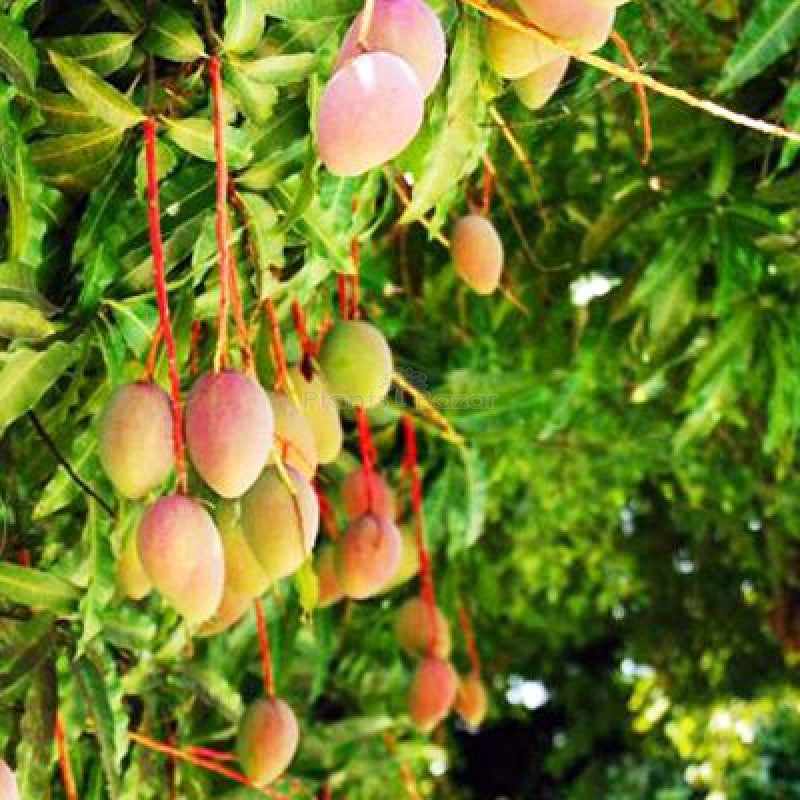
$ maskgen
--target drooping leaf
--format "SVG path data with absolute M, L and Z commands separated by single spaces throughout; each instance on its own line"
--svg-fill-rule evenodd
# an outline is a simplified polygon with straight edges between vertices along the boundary
M 51 788 L 50 775 L 55 753 L 53 732 L 58 701 L 55 669 L 52 662 L 46 662 L 38 668 L 32 677 L 31 688 L 25 700 L 25 711 L 22 718 L 19 743 L 16 755 L 16 774 L 21 797 L 48 800 L 51 796 Z
M 37 78 L 39 63 L 36 50 L 30 40 L 29 34 L 21 25 L 6 14 L 0 11 L 0 71 L 4 72 L 15 86 L 21 91 L 29 95 L 33 93 Z
M 127 64 L 132 53 L 135 34 L 127 33 L 94 33 L 75 36 L 67 36 L 42 40 L 41 44 L 48 49 L 72 58 L 78 63 L 90 69 L 102 77 L 112 74 Z
M 0 595 L 9 601 L 35 609 L 50 611 L 57 614 L 72 613 L 76 608 L 80 594 L 77 588 L 70 583 L 50 573 L 31 568 L 0 562 Z
M 210 120 L 202 117 L 190 117 L 177 120 L 165 120 L 167 132 L 170 137 L 177 145 L 198 158 L 211 162 L 216 162 L 212 124 Z M 252 157 L 252 149 L 247 135 L 237 128 L 227 127 L 225 133 L 226 154 L 229 167 L 236 169 L 246 166 Z
M 177 10 L 166 4 L 161 3 L 156 6 L 154 14 L 147 30 L 141 40 L 143 46 L 151 53 L 157 57 L 181 63 L 198 60 L 205 56 L 205 50 L 202 39 L 196 31 L 191 15 Z
M 303 53 L 281 54 L 267 56 L 251 60 L 237 59 L 232 62 L 233 66 L 249 78 L 255 81 L 276 86 L 288 85 L 307 78 L 314 69 L 316 57 L 313 53 L 305 52 Z
M 78 345 L 56 342 L 43 351 L 20 349 L 16 351 L 0 363 L 0 436 L 12 422 L 35 407 L 45 393 L 72 364 L 78 356 L 80 351 Z
M 110 84 L 104 81 L 91 70 L 72 58 L 54 51 L 49 51 L 50 58 L 60 75 L 68 91 L 77 99 L 94 115 L 103 120 L 110 126 L 123 130 L 139 123 L 145 118 L 142 112 L 120 92 Z
M 800 39 L 800 0 L 759 0 L 738 40 L 734 49 L 725 65 L 719 91 L 724 92 L 736 88 L 759 74 L 792 48 Z
M 89 112 L 85 105 L 67 93 L 57 93 L 44 90 L 38 90 L 35 97 L 37 106 L 43 115 L 47 133 L 54 134 L 78 133 L 96 130 L 105 127 L 104 123 L 97 117 Z
M 246 53 L 254 50 L 263 36 L 265 20 L 265 12 L 261 3 L 250 0 L 229 0 L 226 5 L 226 13 L 224 23 L 224 45 L 226 50 L 232 53 Z

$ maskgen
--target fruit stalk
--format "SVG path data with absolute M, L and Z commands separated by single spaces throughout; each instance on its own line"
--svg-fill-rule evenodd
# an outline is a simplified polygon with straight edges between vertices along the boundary
M 269 635 L 262 601 L 258 596 L 254 601 L 254 611 L 258 634 L 261 660 L 265 692 L 270 698 L 275 695 L 274 675 L 271 657 Z
M 374 471 L 376 460 L 376 455 L 371 435 L 367 413 L 363 406 L 359 406 L 356 410 L 361 458 L 366 482 L 367 498 L 367 507 L 370 512 L 374 511 L 374 498 L 375 494 L 374 483 Z
M 464 637 L 472 674 L 479 675 L 481 671 L 481 666 L 480 655 L 478 651 L 472 626 L 466 607 L 462 604 L 458 610 L 460 626 Z
M 274 303 L 272 298 L 267 298 L 264 305 L 270 325 L 270 337 L 272 358 L 276 369 L 275 389 L 281 388 L 286 381 L 288 372 L 286 356 L 282 341 L 280 328 Z
M 640 160 L 643 165 L 648 165 L 653 146 L 652 125 L 646 90 L 641 82 L 634 84 L 635 90 L 640 107 L 642 118 L 643 142 L 643 152 Z M 637 62 L 626 40 L 616 31 L 611 31 L 611 39 L 622 55 L 630 69 L 638 73 L 640 70 Z
M 143 378 L 144 382 L 152 382 L 160 349 L 163 338 L 163 332 L 159 323 L 155 329 L 146 360 Z
M 214 362 L 215 372 L 226 366 L 227 356 L 227 329 L 230 301 L 231 282 L 230 271 L 230 252 L 228 244 L 228 215 L 227 211 L 228 175 L 225 147 L 225 138 L 222 99 L 221 64 L 218 56 L 214 55 L 209 62 L 212 104 L 212 118 L 216 167 L 216 218 L 215 229 L 218 249 L 220 293 L 218 319 L 218 339 Z
M 363 8 L 361 25 L 358 39 L 359 47 L 365 52 L 369 50 L 368 40 L 374 14 L 375 0 L 366 0 Z
M 156 123 L 152 117 L 148 117 L 143 124 L 147 181 L 148 224 L 150 241 L 153 258 L 153 274 L 159 317 L 159 324 L 167 355 L 170 384 L 171 407 L 173 420 L 173 446 L 179 491 L 186 494 L 188 486 L 188 480 L 183 437 L 183 413 L 181 399 L 180 375 L 178 370 L 176 348 L 172 328 L 167 294 L 165 261 L 160 218 L 156 133 Z
M 67 746 L 64 722 L 61 713 L 57 711 L 54 726 L 54 736 L 56 743 L 59 764 L 67 800 L 77 800 L 78 796 L 76 783 L 72 769 Z
M 406 413 L 403 417 L 403 422 L 406 452 L 404 466 L 409 474 L 411 482 L 411 506 L 414 517 L 416 542 L 419 555 L 421 594 L 428 612 L 430 633 L 429 649 L 430 655 L 435 655 L 437 648 L 437 629 L 435 589 L 430 558 L 425 539 L 424 520 L 422 508 L 422 489 L 419 475 L 416 436 L 412 415 Z
M 232 301 L 234 320 L 239 345 L 242 355 L 244 370 L 252 375 L 254 367 L 254 356 L 250 341 L 247 324 L 245 319 L 242 299 L 239 287 L 238 276 L 235 259 L 233 253 L 229 251 L 229 264 L 230 294 Z
M 334 542 L 338 537 L 339 531 L 334 511 L 329 499 L 325 493 L 314 483 L 314 489 L 317 497 L 320 510 L 320 517 L 326 532 L 329 538 Z
M 300 341 L 304 359 L 314 357 L 317 353 L 318 347 L 309 335 L 304 311 L 297 300 L 293 299 L 291 307 L 294 325 Z
M 348 291 L 347 276 L 341 273 L 337 274 L 337 290 L 339 305 L 340 316 L 343 321 L 349 319 L 349 306 Z

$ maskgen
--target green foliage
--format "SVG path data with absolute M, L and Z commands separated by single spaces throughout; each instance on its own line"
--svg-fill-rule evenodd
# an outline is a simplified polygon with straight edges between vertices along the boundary
M 422 132 L 395 162 L 360 178 L 338 179 L 319 166 L 312 135 L 316 104 L 359 0 L 233 0 L 209 3 L 211 36 L 200 3 L 162 0 L 147 20 L 142 3 L 120 0 L 72 4 L 0 0 L 0 545 L 0 744 L 20 779 L 23 800 L 64 797 L 52 743 L 56 708 L 64 719 L 80 797 L 166 798 L 166 761 L 128 738 L 132 729 L 162 741 L 230 751 L 241 711 L 263 691 L 253 615 L 223 635 L 190 641 L 181 621 L 156 593 L 134 603 L 115 590 L 116 559 L 143 506 L 116 502 L 96 455 L 96 420 L 113 387 L 140 378 L 156 324 L 140 129 L 145 112 L 156 115 L 163 235 L 179 362 L 188 389 L 194 322 L 200 322 L 199 369 L 211 366 L 217 301 L 214 151 L 205 57 L 216 48 L 223 63 L 227 155 L 232 175 L 231 236 L 261 377 L 272 379 L 268 325 L 258 309 L 273 298 L 291 361 L 301 354 L 290 320 L 291 299 L 300 301 L 315 332 L 332 312 L 335 273 L 350 273 L 352 240 L 360 242 L 363 310 L 391 341 L 397 369 L 445 415 L 418 414 L 425 521 L 433 555 L 438 601 L 454 627 L 456 667 L 470 666 L 455 623 L 460 604 L 470 609 L 492 701 L 486 739 L 471 738 L 454 722 L 433 743 L 411 730 L 405 695 L 414 664 L 397 653 L 392 616 L 417 583 L 364 603 L 314 609 L 318 585 L 310 565 L 264 596 L 278 689 L 299 714 L 303 742 L 292 770 L 294 797 L 312 797 L 329 778 L 334 796 L 363 800 L 404 796 L 404 768 L 414 772 L 421 796 L 658 800 L 796 797 L 798 569 L 797 439 L 800 428 L 800 189 L 796 143 L 774 141 L 649 92 L 655 145 L 650 164 L 642 166 L 640 109 L 630 88 L 577 63 L 554 101 L 534 116 L 484 64 L 482 16 L 456 0 L 431 3 L 447 27 L 449 57 L 444 79 L 428 100 Z M 793 52 L 800 32 L 797 0 L 666 0 L 622 6 L 617 26 L 648 71 L 699 96 L 725 91 L 725 102 L 743 113 L 797 128 L 800 104 Z M 490 213 L 504 240 L 508 260 L 503 292 L 484 300 L 460 285 L 442 243 L 456 218 L 480 200 L 486 155 L 497 171 Z M 399 391 L 371 415 L 379 457 L 407 522 L 408 492 L 399 419 L 406 406 Z M 493 737 L 517 725 L 529 746 L 520 785 L 478 790 L 477 762 L 494 763 Z M 177 797 L 236 800 L 260 796 L 222 777 L 182 764 L 173 771 Z M 318 478 L 331 497 L 359 457 L 354 420 L 345 415 L 347 453 Z M 550 696 L 534 715 L 505 698 L 513 676 L 542 681 Z M 468 759 L 472 742 L 486 742 L 482 759 Z M 154 58 L 156 84 L 148 88 L 149 59 Z M 154 375 L 166 385 L 163 354 Z

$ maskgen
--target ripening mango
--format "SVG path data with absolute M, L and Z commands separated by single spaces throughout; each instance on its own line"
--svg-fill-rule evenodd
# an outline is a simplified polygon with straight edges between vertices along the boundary
M 425 602 L 419 597 L 412 597 L 404 603 L 398 611 L 395 621 L 395 636 L 400 647 L 410 655 L 423 655 L 429 653 L 431 641 L 431 615 Z M 446 618 L 437 606 L 434 615 L 435 634 L 436 632 L 434 655 L 442 659 L 448 659 L 452 646 L 449 624 Z
M 116 580 L 118 589 L 125 597 L 137 601 L 143 599 L 153 588 L 152 582 L 143 568 L 138 551 L 137 535 L 134 529 L 133 534 L 128 536 L 118 558 Z
M 368 50 L 392 53 L 400 57 L 409 64 L 414 71 L 426 96 L 432 92 L 442 74 L 446 59 L 446 39 L 440 20 L 427 4 L 421 0 L 376 0 L 367 42 Z M 344 38 L 335 69 L 340 69 L 364 52 L 359 43 L 363 15 L 359 12 Z
M 173 425 L 169 395 L 156 384 L 143 382 L 122 386 L 114 392 L 101 418 L 99 441 L 99 457 L 105 471 L 118 492 L 127 498 L 139 498 L 162 484 L 174 466 L 173 443 Z
M 292 367 L 289 374 L 300 404 L 300 409 L 310 424 L 316 448 L 316 453 L 320 464 L 329 464 L 335 461 L 341 452 L 343 441 L 343 431 L 338 406 L 330 391 L 324 378 L 320 373 L 314 373 L 309 382 L 299 367 Z
M 284 773 L 293 759 L 299 740 L 299 730 L 295 714 L 286 702 L 278 698 L 272 697 L 258 700 L 246 712 L 240 724 L 236 750 L 240 762 L 245 773 L 258 786 L 263 787 L 269 785 Z
M 517 0 L 517 4 L 529 19 L 537 26 L 547 32 L 565 40 L 582 50 L 590 52 L 600 48 L 607 40 L 612 30 L 614 18 L 614 8 L 602 7 L 587 0 L 560 0 L 556 2 L 549 0 Z
M 197 634 L 202 637 L 210 637 L 231 628 L 243 618 L 253 602 L 251 597 L 240 594 L 226 585 L 219 605 L 213 615 L 198 628 Z
M 514 83 L 514 88 L 522 103 L 530 110 L 539 110 L 548 102 L 558 89 L 568 69 L 570 60 L 568 56 L 563 56 L 551 63 L 539 68 Z
M 373 596 L 386 587 L 396 573 L 401 562 L 402 540 L 400 534 L 392 521 L 387 517 L 371 513 L 366 513 L 351 524 L 336 542 L 336 570 L 341 588 L 346 596 L 356 599 L 362 599 Z
M 486 31 L 487 60 L 494 71 L 503 78 L 518 79 L 560 57 L 563 53 L 558 48 L 539 41 L 498 21 L 488 20 Z
M 318 459 L 315 440 L 309 420 L 302 412 L 300 408 L 285 392 L 271 391 L 269 396 L 274 415 L 275 425 L 275 444 L 285 464 L 293 467 L 310 479 L 315 475 L 318 464 Z
M 144 513 L 138 529 L 138 549 L 142 566 L 155 587 L 192 625 L 202 623 L 213 615 L 221 601 L 224 582 L 224 557 L 221 539 L 210 515 L 197 500 L 181 495 L 170 495 L 160 499 Z
M 488 698 L 486 688 L 478 674 L 470 673 L 461 679 L 457 693 L 454 707 L 456 712 L 470 729 L 478 729 L 484 721 L 488 708 Z
M 291 485 L 291 491 L 276 468 L 270 466 L 243 498 L 241 503 L 243 533 L 252 551 L 271 581 L 276 581 L 293 573 L 299 569 L 311 553 L 316 540 L 319 526 L 319 507 L 317 497 L 312 485 L 304 475 L 291 467 L 286 468 Z
M 448 715 L 454 703 L 458 687 L 458 675 L 450 663 L 439 658 L 427 657 L 419 665 L 412 680 L 409 695 L 409 710 L 414 723 L 422 732 L 429 732 Z
M 318 583 L 318 594 L 317 607 L 326 608 L 340 601 L 344 596 L 336 571 L 335 562 L 335 548 L 328 543 L 319 548 L 315 564 Z
M 415 137 L 422 123 L 425 94 L 412 68 L 401 57 L 385 52 L 369 52 L 357 57 L 336 72 L 324 90 L 317 109 L 316 142 L 321 160 L 334 176 L 355 176 L 382 165 L 397 156 Z
M 395 506 L 394 493 L 384 477 L 375 471 L 371 472 L 369 486 L 364 468 L 360 467 L 349 474 L 344 480 L 341 487 L 341 497 L 345 512 L 350 520 L 357 519 L 370 510 L 379 515 L 395 519 Z
M 504 250 L 502 242 L 493 225 L 487 218 L 477 214 L 471 214 L 461 218 L 454 227 L 451 239 L 451 251 L 454 264 L 460 277 L 478 294 L 487 295 L 495 291 L 499 284 L 504 264 Z
M 187 445 L 193 464 L 204 480 L 216 493 L 225 498 L 238 498 L 254 483 L 267 461 L 274 434 L 274 419 L 266 392 L 253 378 L 235 370 L 204 374 L 195 384 L 188 396 L 185 421 Z
M 222 539 L 225 562 L 225 590 L 249 599 L 260 596 L 271 584 L 270 578 L 259 563 L 243 533 L 236 505 L 229 501 L 222 501 L 215 511 L 215 520 Z
M 19 790 L 15 775 L 8 765 L 4 760 L 0 759 L 0 800 L 19 800 Z
M 324 376 L 334 396 L 352 406 L 362 405 L 367 409 L 381 404 L 388 394 L 392 379 L 393 365 L 391 351 L 383 334 L 371 324 L 359 320 L 339 321 L 324 339 L 319 356 L 320 365 Z

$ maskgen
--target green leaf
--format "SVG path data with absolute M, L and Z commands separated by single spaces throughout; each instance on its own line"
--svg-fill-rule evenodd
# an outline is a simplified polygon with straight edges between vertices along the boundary
M 74 675 L 90 715 L 94 723 L 94 732 L 99 744 L 101 760 L 106 780 L 106 789 L 111 800 L 116 800 L 120 792 L 119 779 L 119 766 L 122 756 L 117 745 L 116 727 L 109 694 L 102 673 L 92 659 L 87 654 L 77 659 L 73 665 Z
M 125 129 L 137 124 L 145 118 L 142 112 L 118 90 L 100 78 L 93 72 L 68 56 L 62 55 L 54 51 L 49 51 L 50 58 L 60 75 L 68 91 L 77 99 L 93 114 L 117 129 Z
M 29 685 L 31 676 L 50 656 L 56 641 L 54 634 L 53 616 L 43 613 L 39 613 L 20 625 L 25 627 L 25 638 L 12 654 L 4 653 L 5 667 L 0 676 L 0 698 L 7 700 L 16 696 Z
M 224 24 L 224 45 L 226 50 L 233 53 L 246 53 L 254 50 L 259 43 L 263 35 L 265 22 L 265 12 L 259 0 L 229 0 L 226 4 L 226 12 Z
M 0 68 L 17 88 L 24 93 L 29 95 L 33 93 L 37 78 L 39 63 L 35 47 L 31 42 L 27 31 L 5 13 L 0 12 Z
M 722 79 L 717 90 L 724 92 L 738 87 L 762 72 L 779 58 L 791 50 L 800 37 L 800 0 L 760 0 L 757 7 L 751 15 L 733 50 L 724 67 Z
M 210 120 L 202 117 L 189 117 L 184 119 L 174 120 L 165 119 L 165 124 L 169 137 L 180 147 L 198 158 L 214 163 L 216 162 L 212 124 Z M 252 158 L 252 148 L 247 134 L 236 128 L 227 125 L 225 132 L 225 149 L 229 167 L 236 169 L 246 166 Z
M 68 505 L 79 494 L 79 489 L 72 477 L 63 466 L 59 465 L 55 474 L 42 491 L 32 511 L 33 520 L 41 519 L 59 511 Z M 67 454 L 70 465 L 77 474 L 82 475 L 86 470 L 87 465 L 91 464 L 96 456 L 97 448 L 97 437 L 93 430 L 85 430 L 73 442 Z
M 106 127 L 85 133 L 66 134 L 50 137 L 34 142 L 30 148 L 31 157 L 35 166 L 45 178 L 69 190 L 80 190 L 94 185 L 100 182 L 108 172 L 109 164 L 122 140 L 123 132 L 115 128 Z
M 265 13 L 269 16 L 285 20 L 305 20 L 320 22 L 333 19 L 345 19 L 353 16 L 360 10 L 363 3 L 359 0 L 260 0 Z
M 41 309 L 25 303 L 6 301 L 0 300 L 0 339 L 24 339 L 35 341 L 53 334 L 56 328 Z
M 242 192 L 240 196 L 246 212 L 245 226 L 247 235 L 253 246 L 258 257 L 258 266 L 263 269 L 267 269 L 272 266 L 280 266 L 283 262 L 283 252 L 286 236 L 279 231 L 277 214 L 270 204 L 260 195 L 250 192 Z
M 73 58 L 76 62 L 102 76 L 109 76 L 127 64 L 131 56 L 136 35 L 129 33 L 95 33 L 46 39 L 40 42 L 45 48 Z
M 795 82 L 790 88 L 786 96 L 784 103 L 784 122 L 787 127 L 794 130 L 800 130 L 800 82 Z M 794 163 L 800 151 L 800 145 L 796 142 L 786 142 L 783 148 L 778 169 L 786 169 Z
M 440 226 L 452 201 L 451 194 L 460 190 L 460 182 L 476 165 L 484 149 L 488 128 L 484 123 L 484 105 L 479 98 L 480 81 L 483 58 L 481 32 L 476 22 L 470 16 L 459 29 L 453 48 L 449 71 L 451 79 L 446 98 L 435 101 L 417 141 L 411 144 L 408 153 L 414 176 L 414 190 L 412 198 L 398 224 L 407 224 L 420 218 L 432 208 L 437 207 L 434 226 Z M 404 156 L 399 158 L 402 165 Z
M 71 583 L 50 573 L 32 568 L 18 566 L 5 562 L 0 562 L 0 595 L 10 602 L 36 609 L 48 611 L 58 614 L 68 614 L 75 611 L 80 595 L 79 590 Z
M 31 688 L 26 698 L 25 708 L 20 727 L 20 738 L 16 756 L 16 775 L 19 785 L 20 795 L 23 800 L 50 800 L 51 796 L 50 774 L 54 756 L 53 734 L 56 712 L 58 705 L 56 675 L 55 669 L 52 663 L 45 663 L 33 674 Z
M 233 66 L 247 77 L 260 83 L 265 83 L 275 86 L 284 86 L 306 79 L 314 69 L 316 58 L 312 52 L 272 55 L 252 60 L 232 60 Z
M 195 29 L 195 24 L 191 15 L 176 10 L 161 2 L 157 7 L 149 27 L 141 40 L 142 45 L 155 56 L 180 63 L 194 61 L 205 57 L 205 48 L 201 38 Z
M 241 72 L 226 65 L 225 76 L 225 85 L 231 92 L 239 109 L 256 125 L 263 126 L 268 122 L 274 111 L 278 98 L 278 91 L 276 87 L 269 84 L 261 83 L 251 79 Z
M 78 133 L 96 130 L 105 127 L 104 123 L 97 117 L 91 114 L 82 103 L 67 93 L 56 93 L 43 90 L 38 90 L 35 96 L 36 104 L 43 116 L 47 132 L 51 134 Z
M 79 345 L 57 342 L 44 351 L 25 349 L 17 350 L 4 360 L 0 372 L 0 436 L 11 423 L 35 407 L 45 393 L 76 359 L 81 351 Z

